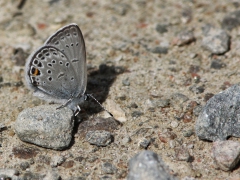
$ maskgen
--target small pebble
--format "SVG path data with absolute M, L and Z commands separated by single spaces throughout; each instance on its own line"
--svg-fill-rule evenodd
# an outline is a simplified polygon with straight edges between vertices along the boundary
M 105 174 L 114 174 L 117 170 L 117 168 L 112 164 L 108 162 L 106 162 L 102 164 L 101 169 L 102 167 L 102 172 Z
M 208 26 L 203 29 L 203 34 L 204 36 L 202 40 L 202 47 L 206 49 L 212 53 L 213 54 L 221 55 L 222 54 L 226 53 L 230 48 L 230 37 L 224 30 L 220 29 L 216 29 L 210 26 Z
M 232 170 L 239 164 L 240 160 L 240 142 L 236 141 L 226 140 L 228 141 L 217 141 L 213 143 L 213 147 L 212 152 L 213 158 L 217 166 L 221 169 L 225 171 L 230 171 Z
M 172 129 L 173 128 L 177 128 L 179 124 L 177 121 L 172 121 L 171 124 Z
M 113 136 L 110 132 L 102 130 L 97 130 L 95 131 L 89 131 L 86 135 L 86 139 L 85 137 L 86 141 L 87 141 L 91 144 L 99 146 L 106 146 L 110 144 L 113 140 Z
M 178 147 L 177 147 L 174 149 L 176 158 L 178 161 L 184 161 L 188 162 L 189 161 L 191 156 L 190 155 L 187 148 L 185 148 L 182 146 Z
M 163 47 L 157 46 L 159 47 L 155 47 L 150 50 L 152 53 L 159 54 L 167 54 L 168 52 L 168 48 L 164 47 Z
M 147 149 L 148 145 L 149 147 L 150 142 L 151 141 L 145 138 L 143 138 L 139 140 L 138 145 L 138 146 L 142 148 Z
M 148 180 L 146 179 L 153 180 L 166 180 L 164 179 L 170 180 L 174 180 L 178 179 L 174 177 L 170 174 L 170 170 L 161 158 L 160 156 L 159 156 L 155 153 L 154 152 L 145 150 L 139 153 L 130 159 L 129 166 L 129 174 L 128 172 L 127 180 Z

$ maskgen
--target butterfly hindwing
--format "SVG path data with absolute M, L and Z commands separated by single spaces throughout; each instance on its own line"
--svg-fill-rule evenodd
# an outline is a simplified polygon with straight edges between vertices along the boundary
M 77 96 L 76 91 L 75 91 L 78 87 L 77 76 L 74 70 L 73 66 L 64 53 L 60 52 L 59 50 L 54 47 L 50 46 L 43 46 L 36 51 L 30 58 L 27 64 L 27 81 L 30 81 L 30 87 L 35 90 L 35 92 L 44 94 L 55 99 L 59 99 L 61 103 L 63 99 L 64 100 L 68 100 L 73 96 Z

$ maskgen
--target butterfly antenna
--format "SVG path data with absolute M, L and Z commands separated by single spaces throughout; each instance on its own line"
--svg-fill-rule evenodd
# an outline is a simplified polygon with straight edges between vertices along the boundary
M 112 113 L 109 112 L 106 108 L 102 106 L 96 98 L 91 95 L 93 94 L 86 94 L 86 96 L 90 97 L 94 100 L 96 101 L 94 102 L 97 102 L 109 115 L 113 117 Z

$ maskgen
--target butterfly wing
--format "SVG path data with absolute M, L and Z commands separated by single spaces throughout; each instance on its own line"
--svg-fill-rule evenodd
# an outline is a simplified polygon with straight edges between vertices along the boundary
M 34 90 L 35 95 L 42 99 L 47 100 L 53 101 L 57 103 L 61 103 L 65 102 L 69 99 L 78 95 L 76 91 L 78 87 L 78 82 L 77 75 L 74 69 L 74 66 L 65 54 L 60 51 L 52 46 L 42 46 L 35 52 L 30 56 L 26 64 L 26 80 L 30 88 Z
M 60 29 L 53 35 L 49 37 L 45 43 L 45 45 L 48 45 L 53 46 L 58 49 L 66 55 L 73 67 L 74 73 L 75 71 L 77 81 L 77 85 L 78 85 L 74 92 L 76 92 L 78 97 L 84 94 L 86 89 L 87 79 L 86 60 L 86 56 L 85 43 L 80 28 L 75 24 L 70 24 Z

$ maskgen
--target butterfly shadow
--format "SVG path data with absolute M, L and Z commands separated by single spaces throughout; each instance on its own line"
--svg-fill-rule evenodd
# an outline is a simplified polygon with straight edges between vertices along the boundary
M 105 101 L 107 97 L 111 86 L 115 80 L 117 76 L 117 75 L 121 74 L 125 72 L 125 68 L 120 66 L 109 66 L 105 64 L 101 64 L 98 69 L 96 68 L 88 68 L 88 78 L 86 94 L 92 94 L 101 104 Z M 104 109 L 91 98 L 88 98 L 81 106 L 81 110 L 79 114 L 75 117 L 75 123 L 73 132 L 73 136 L 77 133 L 79 124 L 84 121 L 86 120 L 87 121 L 89 117 L 102 111 Z M 74 144 L 74 139 L 73 137 L 70 147 Z

